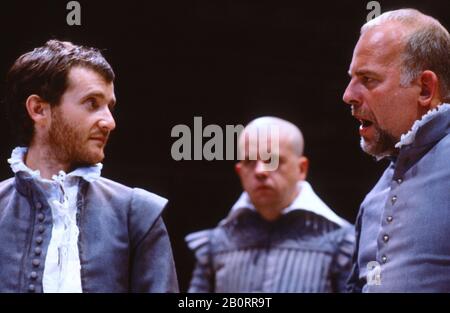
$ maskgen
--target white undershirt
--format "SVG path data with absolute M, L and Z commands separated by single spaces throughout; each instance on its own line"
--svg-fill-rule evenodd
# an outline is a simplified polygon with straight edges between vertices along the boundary
M 27 151 L 26 147 L 17 147 L 13 151 L 10 159 L 8 160 L 14 173 L 20 172 L 32 178 L 35 182 L 44 192 L 51 209 L 53 224 L 50 242 L 47 251 L 42 282 L 44 293 L 55 293 L 59 292 L 70 293 L 78 293 L 82 292 L 80 268 L 81 269 L 78 246 L 78 239 L 79 231 L 76 220 L 77 208 L 77 199 L 80 179 L 82 178 L 88 181 L 93 181 L 99 177 L 101 172 L 102 164 L 97 164 L 93 166 L 79 168 L 68 174 L 60 171 L 58 175 L 54 175 L 51 180 L 42 178 L 40 174 L 39 170 L 34 171 L 27 167 L 23 161 Z
M 43 289 L 45 293 L 66 292 L 82 292 L 80 269 L 81 270 L 78 247 L 78 240 L 79 230 L 76 221 L 76 217 L 77 209 L 76 205 L 78 190 L 78 185 L 79 177 L 73 178 L 71 184 L 64 181 L 60 182 L 63 187 L 64 193 L 62 201 L 55 199 L 49 199 L 53 220 L 53 225 L 51 239 L 48 247 L 43 276 Z

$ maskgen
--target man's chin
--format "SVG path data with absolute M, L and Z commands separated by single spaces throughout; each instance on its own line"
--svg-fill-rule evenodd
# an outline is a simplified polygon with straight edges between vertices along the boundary
M 253 194 L 251 198 L 252 202 L 255 206 L 262 207 L 270 206 L 276 203 L 276 199 L 273 193 L 256 193 L 258 194 Z
M 363 151 L 368 154 L 374 157 L 378 160 L 382 159 L 393 154 L 393 149 L 388 148 L 383 146 L 383 145 L 378 142 L 370 142 L 361 137 L 360 145 Z
M 81 166 L 90 166 L 94 165 L 103 161 L 105 157 L 103 150 L 101 151 L 91 152 L 84 155 L 83 157 L 79 158 L 79 161 L 76 163 L 79 164 Z
M 98 153 L 91 158 L 91 161 L 93 165 L 101 162 L 104 160 L 105 156 L 103 152 L 103 151 L 100 153 Z

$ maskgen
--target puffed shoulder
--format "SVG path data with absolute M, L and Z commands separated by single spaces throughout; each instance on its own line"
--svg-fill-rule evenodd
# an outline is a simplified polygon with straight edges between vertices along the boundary
M 13 178 L 9 178 L 5 180 L 1 181 L 0 182 L 0 189 L 7 187 L 12 187 L 14 183 L 14 176 Z
M 333 238 L 334 243 L 336 247 L 337 257 L 337 264 L 341 266 L 345 266 L 351 258 L 353 254 L 355 246 L 355 232 L 354 228 L 351 224 L 350 226 L 343 227 L 335 231 L 330 234 Z
M 353 225 L 349 225 L 337 229 L 329 233 L 328 236 L 334 244 L 339 246 L 348 244 L 353 245 L 355 241 L 355 230 Z
M 7 194 L 9 194 L 14 187 L 14 178 L 9 178 L 9 179 L 2 181 L 0 181 L 0 195 Z
M 199 231 L 186 235 L 185 240 L 189 248 L 194 252 L 196 257 L 199 262 L 203 263 L 207 263 L 209 259 L 210 251 L 210 245 L 211 237 L 214 229 L 208 229 L 206 230 Z
M 160 217 L 168 201 L 168 200 L 155 194 L 139 188 L 134 188 L 132 192 L 132 196 L 129 211 L 130 234 L 132 241 L 137 244 L 148 232 Z

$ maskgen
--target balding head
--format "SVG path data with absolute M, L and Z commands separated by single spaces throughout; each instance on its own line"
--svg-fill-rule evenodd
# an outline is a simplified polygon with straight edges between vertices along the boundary
M 244 139 L 249 136 L 263 132 L 270 134 L 270 130 L 275 130 L 278 134 L 278 141 L 287 140 L 290 144 L 295 154 L 299 157 L 303 155 L 304 147 L 304 139 L 302 133 L 299 128 L 290 122 L 276 117 L 268 116 L 257 118 L 248 123 L 244 130 L 240 135 L 239 140 L 239 144 L 242 152 L 244 145 Z
M 428 26 L 433 26 L 441 29 L 441 31 L 448 33 L 448 31 L 442 26 L 438 20 L 430 16 L 424 14 L 417 10 L 413 9 L 399 9 L 401 10 L 388 11 L 373 19 L 364 24 L 361 29 L 361 33 L 365 33 L 364 32 L 387 23 L 396 23 L 400 24 L 412 32 Z
M 361 35 L 367 32 L 373 32 L 382 27 L 391 26 L 396 29 L 398 36 L 397 40 L 402 44 L 402 53 L 400 59 L 402 71 L 401 85 L 407 86 L 420 76 L 423 71 L 428 70 L 432 71 L 438 76 L 440 93 L 442 102 L 450 102 L 450 37 L 449 33 L 438 20 L 413 9 L 400 9 L 402 10 L 389 11 L 368 22 L 361 27 Z
M 242 186 L 249 196 L 256 209 L 265 220 L 272 221 L 280 217 L 282 210 L 292 203 L 299 191 L 298 182 L 306 179 L 308 166 L 308 160 L 303 155 L 304 142 L 302 133 L 294 124 L 276 117 L 261 117 L 250 122 L 239 136 L 239 151 L 241 162 L 236 163 L 236 170 L 241 179 Z

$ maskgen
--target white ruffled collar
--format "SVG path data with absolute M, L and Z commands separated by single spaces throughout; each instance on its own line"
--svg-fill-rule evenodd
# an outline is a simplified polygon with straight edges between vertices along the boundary
M 423 126 L 433 119 L 438 115 L 450 111 L 450 104 L 444 103 L 439 105 L 435 108 L 430 110 L 425 114 L 420 119 L 415 121 L 410 130 L 406 133 L 402 135 L 400 141 L 394 146 L 399 149 L 404 146 L 412 144 L 414 141 L 418 130 Z
M 301 181 L 297 184 L 300 191 L 298 195 L 290 205 L 282 211 L 283 215 L 293 211 L 300 210 L 308 211 L 323 217 L 328 220 L 342 227 L 350 224 L 345 220 L 340 217 L 327 206 L 314 191 L 311 186 L 307 181 Z M 252 203 L 247 192 L 243 192 L 237 202 L 233 206 L 228 216 L 222 223 L 227 223 L 235 219 L 246 210 L 256 211 L 256 209 Z
M 33 178 L 37 179 L 41 181 L 50 183 L 55 181 L 60 183 L 64 181 L 68 177 L 80 177 L 84 179 L 89 182 L 91 182 L 99 178 L 101 174 L 101 170 L 103 166 L 100 162 L 92 166 L 81 167 L 76 169 L 68 174 L 63 171 L 59 171 L 58 175 L 53 175 L 51 180 L 45 179 L 41 177 L 39 170 L 32 170 L 24 163 L 24 159 L 28 149 L 27 147 L 17 147 L 13 149 L 11 156 L 8 160 L 12 170 L 15 174 L 21 172 L 25 173 Z

